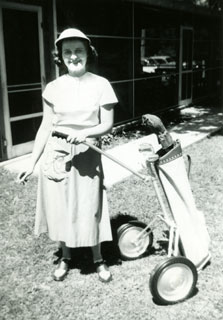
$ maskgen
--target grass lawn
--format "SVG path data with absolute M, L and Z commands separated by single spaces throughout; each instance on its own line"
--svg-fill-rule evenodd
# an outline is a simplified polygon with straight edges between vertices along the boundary
M 106 320 L 142 319 L 149 320 L 181 320 L 222 319 L 223 301 L 223 229 L 223 199 L 222 195 L 223 179 L 223 131 L 213 136 L 187 148 L 185 152 L 190 154 L 192 159 L 191 184 L 198 208 L 204 212 L 212 243 L 211 251 L 212 257 L 212 263 L 199 274 L 196 294 L 185 302 L 170 306 L 160 306 L 154 303 L 148 286 L 150 274 L 154 267 L 167 256 L 159 242 L 164 225 L 159 223 L 154 231 L 154 245 L 149 255 L 141 259 L 130 261 L 121 261 L 118 253 L 115 236 L 115 230 L 118 224 L 129 216 L 137 217 L 141 221 L 148 223 L 160 209 L 153 189 L 150 182 L 147 186 L 137 178 L 133 176 L 108 190 L 108 194 L 112 224 L 114 231 L 114 242 L 110 244 L 104 244 L 103 249 L 113 275 L 113 281 L 108 284 L 100 283 L 92 269 L 90 249 L 74 249 L 74 262 L 66 280 L 60 283 L 53 281 L 52 275 L 57 259 L 57 244 L 50 241 L 45 234 L 36 239 L 33 235 L 37 181 L 34 176 L 25 187 L 15 183 L 15 175 L 0 169 L 0 212 L 1 240 L 0 319 L 12 320 L 85 320 L 101 319 Z

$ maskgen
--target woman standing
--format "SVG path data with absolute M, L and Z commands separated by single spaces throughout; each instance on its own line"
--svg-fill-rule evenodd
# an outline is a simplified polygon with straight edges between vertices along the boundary
M 61 76 L 47 85 L 43 93 L 44 107 L 43 119 L 36 137 L 29 168 L 20 174 L 20 183 L 24 183 L 33 172 L 37 162 L 41 158 L 37 198 L 37 206 L 35 224 L 35 234 L 39 235 L 44 232 L 48 232 L 49 236 L 52 240 L 60 242 L 62 250 L 62 258 L 54 274 L 54 279 L 59 281 L 64 279 L 68 272 L 71 255 L 70 248 L 81 247 L 92 247 L 93 261 L 100 280 L 106 282 L 110 281 L 112 276 L 101 255 L 101 242 L 112 240 L 112 235 L 105 191 L 103 184 L 103 173 L 100 155 L 82 143 L 86 141 L 99 145 L 98 138 L 111 131 L 113 124 L 113 108 L 117 101 L 116 96 L 109 82 L 104 78 L 87 71 L 87 64 L 93 53 L 90 39 L 79 30 L 71 28 L 62 32 L 55 43 L 58 50 L 58 61 L 66 67 L 67 73 Z M 67 135 L 66 140 L 51 135 L 54 130 Z

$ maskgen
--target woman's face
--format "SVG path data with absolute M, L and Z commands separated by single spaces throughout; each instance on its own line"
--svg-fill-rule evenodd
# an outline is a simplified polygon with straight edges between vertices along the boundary
M 87 55 L 87 49 L 86 45 L 83 41 L 76 39 L 67 39 L 62 42 L 62 56 L 64 63 L 68 69 L 68 73 L 73 76 L 79 76 L 83 75 L 86 71 Z

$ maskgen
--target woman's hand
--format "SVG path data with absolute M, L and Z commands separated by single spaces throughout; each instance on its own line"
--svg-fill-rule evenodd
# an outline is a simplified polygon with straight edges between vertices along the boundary
M 27 167 L 29 168 L 25 171 L 20 172 L 17 178 L 17 182 L 20 184 L 24 184 L 23 185 L 28 181 L 29 177 L 33 174 L 34 168 L 33 166 L 29 166 L 31 167 Z
M 79 144 L 85 141 L 86 141 L 87 135 L 84 131 L 80 132 L 76 132 L 69 135 L 68 134 L 67 141 L 67 142 L 77 144 Z

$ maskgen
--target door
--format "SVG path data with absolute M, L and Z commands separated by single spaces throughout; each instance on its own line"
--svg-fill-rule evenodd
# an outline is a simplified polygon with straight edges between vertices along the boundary
M 41 22 L 42 24 L 42 12 L 40 7 L 36 6 L 22 5 L 3 2 L 0 2 L 0 51 L 1 73 L 1 88 L 3 99 L 3 105 L 5 140 L 7 151 L 7 158 L 11 158 L 28 153 L 32 150 L 34 139 L 42 118 L 42 101 L 41 94 L 44 84 L 45 75 L 44 68 L 43 41 Z
M 193 65 L 192 59 L 193 61 L 193 28 L 189 27 L 181 27 L 180 34 L 180 43 L 179 66 L 179 96 L 178 100 L 179 105 L 189 105 L 192 101 L 192 79 L 193 75 L 192 71 Z

